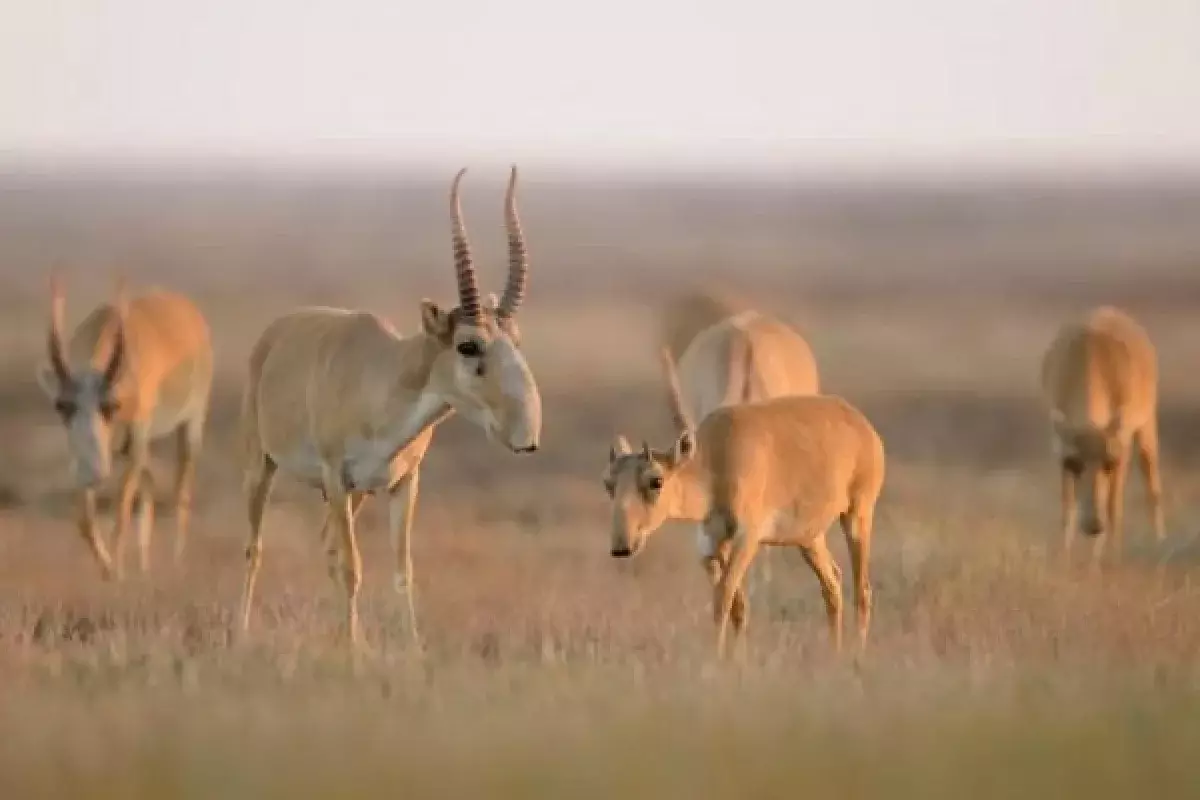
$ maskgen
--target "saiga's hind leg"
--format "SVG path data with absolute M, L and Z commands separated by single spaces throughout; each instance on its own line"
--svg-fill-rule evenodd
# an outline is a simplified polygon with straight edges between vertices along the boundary
M 322 499 L 326 504 L 326 510 L 319 536 L 322 548 L 326 555 L 327 567 L 327 573 L 335 585 L 340 587 L 342 583 L 343 564 L 341 558 L 340 540 L 334 534 L 333 519 L 328 506 L 329 501 L 327 493 L 322 488 L 321 493 Z M 350 492 L 352 518 L 357 522 L 357 517 L 367 497 L 367 493 Z
M 1162 501 L 1163 492 L 1161 479 L 1159 445 L 1156 420 L 1151 419 L 1135 435 L 1135 442 L 1141 470 L 1145 481 L 1148 504 L 1153 528 L 1157 541 L 1161 543 L 1165 538 L 1165 522 Z
M 821 585 L 823 601 L 825 605 L 831 642 L 835 653 L 840 653 L 842 645 L 842 594 L 841 571 L 831 553 L 823 535 L 818 535 L 809 543 L 801 546 L 801 550 L 807 563 L 816 575 Z
M 413 468 L 408 474 L 400 479 L 390 491 L 388 507 L 389 533 L 396 559 L 396 569 L 394 583 L 396 591 L 404 595 L 408 609 L 410 632 L 413 644 L 420 650 L 421 645 L 414 599 L 414 580 L 411 556 L 411 534 L 419 488 L 419 468 Z
M 861 501 L 853 508 L 840 516 L 840 523 L 850 552 L 852 572 L 855 583 L 855 599 L 859 649 L 865 649 L 872 616 L 873 596 L 870 578 L 870 556 L 874 509 L 874 499 L 867 501 Z
M 176 535 L 174 550 L 174 562 L 177 566 L 181 564 L 189 530 L 192 505 L 196 458 L 201 446 L 205 421 L 203 414 L 199 414 L 180 425 L 176 432 L 177 446 L 177 467 L 175 489 Z
M 247 507 L 250 530 L 250 536 L 245 552 L 247 567 L 240 613 L 240 627 L 243 632 L 248 629 L 250 612 L 257 578 L 262 558 L 262 521 L 266 505 L 277 470 L 275 462 L 267 456 L 263 456 L 258 468 L 248 476 L 246 484 Z
M 341 541 L 342 572 L 346 603 L 345 610 L 345 633 L 349 645 L 354 648 L 361 643 L 360 625 L 357 607 L 357 601 L 362 579 L 362 560 L 355 536 L 354 523 L 353 498 L 339 486 L 333 486 L 331 482 L 326 484 L 325 491 L 330 499 L 328 505 L 333 529 Z

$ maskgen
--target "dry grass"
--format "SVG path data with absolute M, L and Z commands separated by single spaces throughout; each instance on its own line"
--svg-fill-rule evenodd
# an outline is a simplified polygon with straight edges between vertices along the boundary
M 858 403 L 878 426 L 889 450 L 889 477 L 879 509 L 874 560 L 876 611 L 869 658 L 858 667 L 829 659 L 817 584 L 795 553 L 777 553 L 774 585 L 752 593 L 750 647 L 741 668 L 715 668 L 706 585 L 685 529 L 665 529 L 637 561 L 618 564 L 609 558 L 600 468 L 614 430 L 660 439 L 668 430 L 650 342 L 650 307 L 623 261 L 602 296 L 570 297 L 537 281 L 556 266 L 539 251 L 570 252 L 532 212 L 527 223 L 537 270 L 523 329 L 546 403 L 543 451 L 527 460 L 506 456 L 459 419 L 441 429 L 425 470 L 413 552 L 427 654 L 409 651 L 401 606 L 391 591 L 382 509 L 369 505 L 362 527 L 366 575 L 361 612 L 372 654 L 355 668 L 337 648 L 338 605 L 317 546 L 318 500 L 284 481 L 268 514 L 265 562 L 250 642 L 230 647 L 225 634 L 240 591 L 246 529 L 232 444 L 235 402 L 246 352 L 268 315 L 298 302 L 354 303 L 385 311 L 406 328 L 416 323 L 416 295 L 435 280 L 419 271 L 389 284 L 370 270 L 341 285 L 328 276 L 288 281 L 180 274 L 211 315 L 219 345 L 220 377 L 209 446 L 203 456 L 192 550 L 182 574 L 168 568 L 172 519 L 160 515 L 154 576 L 103 586 L 67 518 L 61 434 L 31 380 L 43 315 L 31 279 L 12 277 L 4 336 L 11 344 L 0 390 L 7 457 L 0 476 L 0 796 L 81 798 L 409 796 L 696 797 L 816 795 L 914 797 L 1183 796 L 1200 778 L 1192 753 L 1200 742 L 1200 599 L 1191 576 L 1198 558 L 1200 379 L 1196 315 L 1177 299 L 1188 274 L 1163 268 L 1157 294 L 1128 272 L 1111 271 L 1110 301 L 1129 305 L 1159 342 L 1164 372 L 1163 431 L 1172 565 L 1160 576 L 1137 481 L 1132 481 L 1128 563 L 1096 580 L 1056 564 L 1056 482 L 1035 390 L 1039 352 L 1059 319 L 1094 298 L 1019 291 L 900 296 L 875 290 L 868 277 L 822 294 L 798 274 L 757 293 L 806 330 L 829 388 Z M 677 224 L 635 234 L 654 253 L 686 252 L 688 228 Z M 300 234 L 260 219 L 276 249 L 291 253 Z M 69 299 L 72 320 L 100 296 L 94 278 Z M 452 284 L 446 257 L 435 282 L 441 297 Z M 108 219 L 115 245 L 132 235 Z

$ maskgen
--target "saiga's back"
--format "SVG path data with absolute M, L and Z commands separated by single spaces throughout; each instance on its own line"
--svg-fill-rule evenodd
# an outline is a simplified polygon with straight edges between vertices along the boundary
M 679 374 L 684 399 L 695 418 L 701 420 L 718 407 L 784 396 L 815 394 L 820 389 L 815 358 L 806 341 L 791 327 L 769 315 L 755 310 L 746 310 L 720 321 L 701 332 L 694 338 L 679 363 Z
M 1115 413 L 1120 412 L 1124 424 L 1134 429 L 1153 414 L 1157 399 L 1158 368 L 1154 347 L 1144 329 L 1128 315 L 1112 307 L 1102 307 L 1093 311 L 1084 320 L 1064 325 L 1048 349 L 1042 364 L 1042 387 L 1046 400 L 1052 408 L 1059 409 L 1071 425 L 1090 424 L 1103 427 Z

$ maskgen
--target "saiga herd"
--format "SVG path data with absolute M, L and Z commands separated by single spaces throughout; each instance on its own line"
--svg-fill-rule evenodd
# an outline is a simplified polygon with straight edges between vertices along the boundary
M 298 308 L 268 323 L 251 351 L 242 401 L 240 436 L 249 529 L 245 582 L 236 632 L 248 629 L 262 553 L 263 515 L 274 479 L 282 472 L 319 490 L 328 508 L 321 534 L 332 578 L 345 592 L 345 634 L 352 645 L 361 642 L 356 601 L 363 573 L 354 520 L 367 495 L 386 497 L 396 588 L 405 598 L 412 639 L 419 645 L 410 543 L 421 465 L 438 424 L 458 412 L 512 453 L 536 452 L 541 430 L 541 396 L 523 352 L 516 317 L 527 290 L 528 254 L 517 211 L 515 166 L 504 199 L 510 264 L 503 295 L 482 300 L 459 201 L 462 170 L 454 177 L 450 198 L 457 304 L 450 308 L 423 299 L 418 332 L 402 336 L 389 322 L 370 312 L 324 307 Z M 663 523 L 676 519 L 694 524 L 699 558 L 712 586 L 718 653 L 726 650 L 727 627 L 741 634 L 748 620 L 745 575 L 762 545 L 795 546 L 819 579 L 834 648 L 842 648 L 842 574 L 824 539 L 829 526 L 839 523 L 849 547 L 860 649 L 866 645 L 872 609 L 870 554 L 874 516 L 885 475 L 884 444 L 867 418 L 843 397 L 820 393 L 816 360 L 805 339 L 785 323 L 724 295 L 702 290 L 676 300 L 664 313 L 659 358 L 677 438 L 662 450 L 616 437 L 601 479 L 611 503 L 610 552 L 616 558 L 635 556 Z M 189 522 L 193 480 L 209 407 L 214 363 L 209 325 L 189 298 L 157 289 L 130 297 L 120 284 L 114 301 L 92 309 L 68 337 L 64 332 L 65 290 L 57 274 L 52 279 L 47 357 L 36 376 L 64 427 L 76 485 L 79 530 L 105 578 L 121 578 L 127 533 L 136 520 L 141 571 L 148 571 L 154 503 L 147 448 L 156 439 L 173 435 L 177 444 L 175 556 L 182 559 Z M 1152 523 L 1158 539 L 1165 537 L 1158 449 L 1156 352 L 1146 332 L 1124 312 L 1105 306 L 1062 327 L 1045 352 L 1040 378 L 1060 470 L 1064 548 L 1068 553 L 1075 529 L 1095 540 L 1094 565 L 1109 537 L 1119 558 L 1123 525 L 1123 495 L 1130 461 L 1136 456 L 1147 482 Z M 111 552 L 96 526 L 96 491 L 113 470 L 113 456 L 121 460 Z

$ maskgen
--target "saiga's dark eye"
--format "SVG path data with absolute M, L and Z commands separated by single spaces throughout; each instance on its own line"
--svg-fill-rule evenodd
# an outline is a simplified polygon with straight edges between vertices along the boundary
M 661 490 L 663 486 L 663 477 L 657 475 L 650 478 L 647 485 L 649 489 L 656 491 Z
M 100 403 L 99 410 L 102 416 L 107 419 L 111 419 L 116 413 L 119 408 L 119 404 L 116 400 L 106 399 Z

